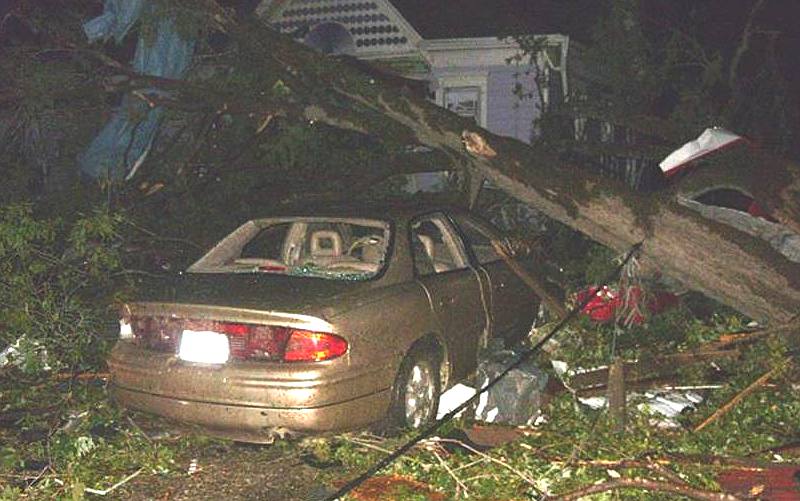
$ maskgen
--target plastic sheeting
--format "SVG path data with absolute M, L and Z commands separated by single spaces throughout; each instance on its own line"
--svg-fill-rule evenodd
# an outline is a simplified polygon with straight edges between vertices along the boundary
M 121 42 L 124 37 L 132 26 L 139 18 L 141 15 L 144 4 L 144 0 L 106 0 L 103 14 L 83 24 L 83 29 L 91 43 L 101 39 L 106 40 L 113 36 L 117 43 Z
M 132 96 L 126 96 L 110 120 L 78 160 L 82 174 L 94 179 L 103 178 L 118 180 L 131 177 L 147 156 L 157 133 L 163 112 L 161 108 L 150 108 L 148 104 Z M 195 41 L 180 37 L 173 18 L 164 18 L 159 20 L 153 39 L 139 37 L 133 63 L 133 69 L 141 74 L 174 79 L 182 78 L 188 68 L 194 51 Z M 89 41 L 106 40 L 112 37 L 118 42 L 122 40 L 133 25 L 150 6 L 145 0 L 106 0 L 103 14 L 85 23 L 83 27 Z
M 495 385 L 486 392 L 480 395 L 475 415 L 476 419 L 487 422 L 511 425 L 528 425 L 534 423 L 539 414 L 542 400 L 542 395 L 548 380 L 547 374 L 538 368 L 533 361 L 528 360 L 512 370 Z M 483 388 L 509 366 L 519 354 L 513 350 L 503 350 L 491 354 L 480 363 L 477 372 L 479 387 Z

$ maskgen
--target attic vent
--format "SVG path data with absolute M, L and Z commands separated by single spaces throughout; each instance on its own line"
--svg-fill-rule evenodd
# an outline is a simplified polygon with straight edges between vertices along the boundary
M 329 51 L 330 39 L 323 41 L 316 41 L 312 34 L 321 27 L 333 24 L 340 25 L 348 31 L 354 44 L 354 51 L 360 54 L 409 49 L 409 36 L 398 23 L 393 13 L 388 10 L 385 4 L 374 1 L 340 0 L 294 0 L 286 2 L 288 7 L 270 21 L 282 32 L 288 34 L 298 40 L 304 39 L 307 43 L 324 52 L 336 54 L 354 54 L 353 50 L 344 50 L 339 46 L 334 46 L 334 51 Z M 341 43 L 334 39 L 333 44 Z
M 307 45 L 315 48 L 324 54 L 352 54 L 355 49 L 355 44 L 353 38 L 346 28 L 337 23 L 324 23 L 315 27 L 306 37 L 304 41 Z

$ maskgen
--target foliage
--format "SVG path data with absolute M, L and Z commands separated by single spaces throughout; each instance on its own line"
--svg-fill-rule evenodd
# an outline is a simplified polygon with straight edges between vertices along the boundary
M 122 269 L 119 232 L 123 219 L 123 214 L 99 210 L 70 221 L 60 218 L 36 218 L 30 205 L 11 205 L 0 208 L 0 324 L 0 343 L 3 347 L 14 345 L 19 353 L 19 369 L 28 374 L 38 373 L 46 364 L 53 369 L 79 370 L 100 366 L 111 339 L 108 335 L 113 303 L 118 299 L 120 282 L 116 274 Z
M 610 134 L 616 144 L 630 144 L 631 154 L 649 156 L 662 151 L 651 147 L 660 132 L 640 128 L 632 117 L 651 116 L 669 120 L 684 129 L 687 140 L 709 126 L 723 126 L 752 138 L 768 149 L 783 154 L 798 153 L 798 97 L 789 91 L 789 81 L 779 53 L 780 28 L 770 26 L 777 14 L 761 15 L 770 7 L 760 0 L 755 0 L 737 5 L 736 10 L 745 14 L 742 20 L 729 11 L 726 32 L 731 38 L 723 43 L 708 35 L 707 24 L 719 15 L 712 4 L 676 3 L 671 8 L 642 0 L 609 0 L 605 15 L 597 20 L 588 45 L 571 44 L 571 67 L 580 69 L 570 73 L 571 90 L 564 106 L 548 109 L 537 119 L 542 139 L 563 150 L 568 150 L 575 133 L 565 116 L 590 117 L 583 125 L 582 142 L 608 142 L 601 130 L 603 121 L 615 125 Z M 526 59 L 535 74 L 542 73 L 536 62 L 545 48 L 531 36 L 516 36 L 524 54 L 517 61 Z M 663 130 L 663 138 L 671 138 L 672 132 Z M 540 78 L 537 84 L 547 86 L 548 82 Z
M 658 460 L 672 473 L 697 488 L 717 490 L 716 475 L 723 469 L 709 464 L 710 454 L 725 458 L 747 457 L 753 460 L 784 461 L 767 449 L 796 441 L 800 419 L 800 394 L 782 389 L 789 387 L 791 378 L 786 370 L 776 382 L 779 387 L 762 390 L 742 401 L 732 412 L 697 434 L 689 430 L 770 368 L 771 361 L 782 359 L 787 350 L 781 341 L 773 339 L 746 352 L 742 359 L 719 362 L 718 370 L 726 379 L 719 390 L 704 392 L 705 400 L 695 411 L 680 415 L 678 429 L 658 429 L 659 418 L 644 407 L 628 404 L 628 422 L 624 434 L 615 433 L 605 410 L 593 410 L 582 405 L 568 391 L 556 398 L 546 409 L 544 423 L 526 431 L 521 439 L 479 455 L 456 446 L 447 451 L 432 443 L 417 449 L 410 457 L 396 462 L 383 474 L 394 473 L 429 483 L 442 493 L 464 492 L 451 472 L 469 489 L 470 497 L 480 499 L 518 499 L 547 493 L 552 495 L 620 477 L 651 476 L 664 480 L 663 476 L 647 469 L 616 466 L 615 462 L 629 460 L 643 462 Z M 620 337 L 618 354 L 633 358 L 644 358 L 655 353 L 692 348 L 742 326 L 739 317 L 717 317 L 706 323 L 694 319 L 684 310 L 650 323 L 650 328 L 639 328 Z M 593 326 L 587 323 L 578 331 L 572 330 L 560 336 L 559 359 L 567 361 L 570 367 L 589 367 L 608 362 L 612 333 L 606 326 Z M 328 452 L 349 467 L 362 470 L 384 456 L 373 447 L 366 448 L 357 441 L 332 438 L 327 445 Z M 621 492 L 621 499 L 673 499 L 667 496 L 629 489 Z M 396 442 L 380 444 L 382 448 L 392 450 L 409 437 L 402 437 Z M 682 377 L 682 384 L 691 383 Z
M 175 470 L 174 458 L 189 442 L 188 438 L 171 445 L 154 443 L 135 425 L 121 409 L 110 403 L 103 388 L 94 381 L 86 383 L 66 381 L 61 383 L 51 382 L 33 387 L 23 387 L 6 381 L 0 387 L 4 403 L 3 416 L 19 412 L 21 416 L 12 427 L 0 426 L 0 438 L 7 446 L 0 448 L 0 472 L 4 479 L 5 488 L 0 490 L 0 499 L 84 499 L 84 488 L 105 489 L 141 468 L 146 475 L 167 475 Z

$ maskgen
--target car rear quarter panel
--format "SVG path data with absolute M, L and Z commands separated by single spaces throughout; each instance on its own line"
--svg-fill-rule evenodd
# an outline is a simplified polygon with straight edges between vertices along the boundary
M 388 388 L 393 384 L 395 376 L 404 355 L 417 339 L 430 334 L 436 334 L 438 329 L 427 294 L 422 286 L 413 281 L 377 290 L 352 308 L 330 318 L 331 323 L 337 326 L 337 331 L 350 341 L 350 366 L 354 373 L 373 373 L 377 387 Z

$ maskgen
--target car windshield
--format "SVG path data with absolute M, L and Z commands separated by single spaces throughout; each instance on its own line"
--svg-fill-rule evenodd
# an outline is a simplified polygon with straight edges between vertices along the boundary
M 222 240 L 210 251 L 186 270 L 192 273 L 264 273 L 354 281 L 367 280 L 377 275 L 384 266 L 389 238 L 389 224 L 383 221 L 349 218 L 273 218 L 248 221 Z

